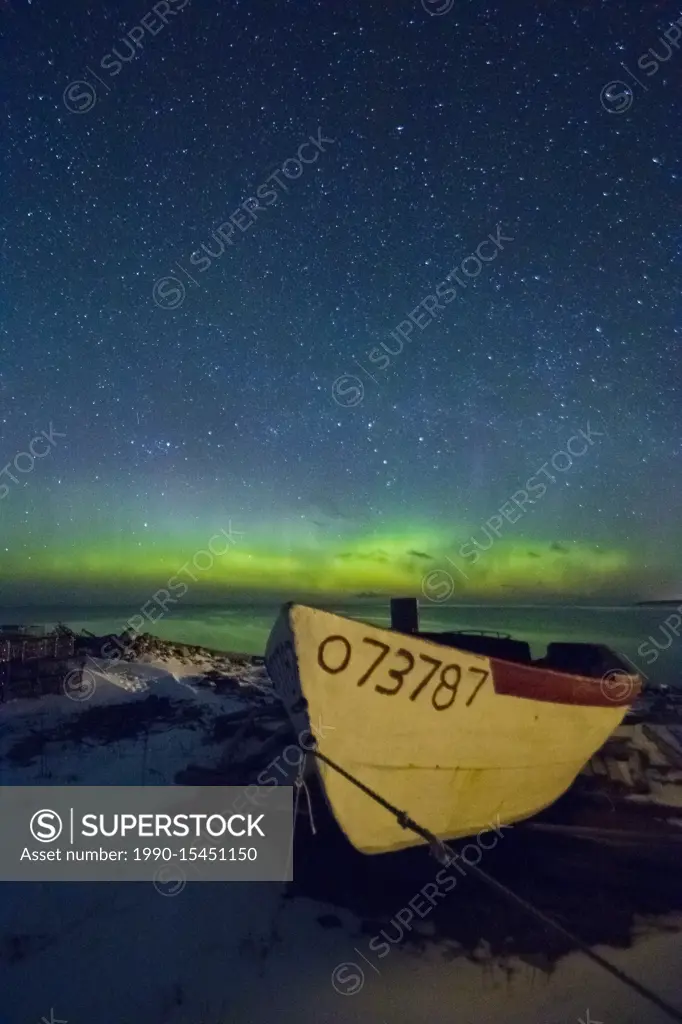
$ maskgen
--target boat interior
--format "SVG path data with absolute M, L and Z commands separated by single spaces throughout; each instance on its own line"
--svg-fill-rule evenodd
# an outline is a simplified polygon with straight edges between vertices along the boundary
M 591 678 L 600 678 L 610 671 L 622 671 L 627 673 L 631 671 L 623 660 L 606 645 L 575 642 L 553 642 L 548 645 L 545 655 L 537 660 L 532 658 L 530 644 L 501 633 L 485 631 L 459 632 L 428 632 L 420 631 L 416 634 L 424 639 L 446 646 L 458 648 L 467 652 L 525 665 Z

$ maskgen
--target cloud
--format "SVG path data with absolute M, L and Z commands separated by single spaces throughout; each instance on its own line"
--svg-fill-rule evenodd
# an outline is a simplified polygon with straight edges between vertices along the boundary
M 375 562 L 386 563 L 389 559 L 388 553 L 379 549 L 363 552 L 344 552 L 337 555 L 335 557 L 342 560 L 353 560 L 359 562 Z

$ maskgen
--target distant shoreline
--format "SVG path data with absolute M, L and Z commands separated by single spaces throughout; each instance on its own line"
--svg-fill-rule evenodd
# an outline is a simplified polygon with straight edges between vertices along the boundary
M 165 611 L 168 616 L 176 614 L 183 615 L 192 610 L 241 610 L 245 608 L 258 608 L 268 611 L 290 602 L 324 608 L 349 607 L 353 606 L 364 607 L 369 603 L 390 605 L 391 595 L 367 595 L 345 597 L 295 596 L 286 598 L 276 595 L 271 598 L 218 599 L 211 601 L 187 602 L 180 600 Z M 640 601 L 625 601 L 611 604 L 593 603 L 584 600 L 568 602 L 542 600 L 535 603 L 520 602 L 460 601 L 431 602 L 424 598 L 418 599 L 421 608 L 457 608 L 491 610 L 540 609 L 557 609 L 596 610 L 605 609 L 624 610 L 640 607 L 660 605 L 682 605 L 682 597 L 675 599 Z M 58 613 L 66 609 L 70 614 L 84 612 L 86 617 L 91 617 L 93 613 L 108 612 L 118 613 L 129 609 L 138 610 L 142 600 L 138 598 L 111 603 L 71 603 L 67 602 L 49 603 L 18 602 L 11 604 L 0 603 L 0 617 L 13 614 L 17 611 L 37 613 L 46 612 Z
M 669 599 L 659 600 L 641 601 L 636 603 L 637 607 L 646 606 L 677 606 L 682 605 L 682 597 L 677 599 Z

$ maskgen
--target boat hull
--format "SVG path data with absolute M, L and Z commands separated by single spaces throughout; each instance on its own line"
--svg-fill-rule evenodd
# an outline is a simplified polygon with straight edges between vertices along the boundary
M 270 635 L 265 665 L 293 723 L 301 735 L 311 731 L 321 753 L 442 840 L 471 835 L 532 816 L 559 798 L 570 786 L 581 769 L 623 719 L 640 686 L 636 677 L 613 693 L 598 681 L 492 659 L 300 605 L 285 605 Z M 357 849 L 368 854 L 389 852 L 424 843 L 422 838 L 400 826 L 394 815 L 321 760 L 315 759 L 331 809 L 342 830 Z

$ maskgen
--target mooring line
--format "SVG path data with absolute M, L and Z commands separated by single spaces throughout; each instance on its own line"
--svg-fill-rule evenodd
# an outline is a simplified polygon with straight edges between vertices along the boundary
M 586 942 L 484 871 L 477 866 L 466 864 L 475 876 L 549 928 L 569 940 L 591 960 L 607 972 L 664 1012 L 672 1019 L 682 1024 L 682 1012 L 667 1002 L 656 993 L 614 965 L 608 960 L 593 951 Z M 433 849 L 439 860 L 449 865 L 451 862 L 449 858 L 450 848 L 432 833 L 410 818 L 408 814 L 393 805 L 316 749 L 312 748 L 308 751 L 343 776 L 394 815 L 401 827 L 412 830 L 423 838 Z M 449 855 L 444 859 L 442 855 L 445 850 Z

